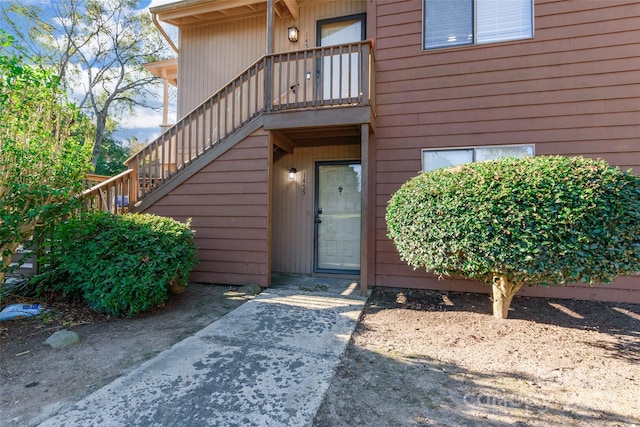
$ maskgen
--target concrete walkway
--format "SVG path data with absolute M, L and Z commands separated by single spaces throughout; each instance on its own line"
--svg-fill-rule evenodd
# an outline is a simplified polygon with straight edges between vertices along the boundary
M 340 358 L 346 347 L 365 303 L 365 298 L 360 297 L 358 285 L 347 281 L 304 278 L 294 281 L 287 277 L 279 277 L 272 287 L 197 333 L 156 356 L 125 376 L 121 377 L 40 425 L 47 426 L 310 426 L 325 394 Z

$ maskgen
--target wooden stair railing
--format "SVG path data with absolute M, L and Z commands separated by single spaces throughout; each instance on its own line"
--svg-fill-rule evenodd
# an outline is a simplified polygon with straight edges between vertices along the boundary
M 91 188 L 84 191 L 81 195 L 83 202 L 83 210 L 88 211 L 107 211 L 116 214 L 122 214 L 129 211 L 129 206 L 132 201 L 131 194 L 137 194 L 137 189 L 138 183 L 131 168 Z
M 125 162 L 139 180 L 139 189 L 136 200 L 140 200 L 159 187 L 167 180 L 182 170 L 214 146 L 264 110 L 264 79 L 265 57 L 262 57 L 212 96 L 194 109 L 177 123 L 148 145 Z
M 179 173 L 221 141 L 228 137 L 258 115 L 296 109 L 306 109 L 358 105 L 373 105 L 374 60 L 371 40 L 354 43 L 267 55 L 260 58 L 217 92 L 194 109 L 161 135 L 125 162 L 130 169 L 83 192 L 86 209 L 106 210 L 116 213 L 123 213 L 174 176 Z
M 104 182 L 111 178 L 111 176 L 100 175 L 94 174 L 87 174 L 85 181 L 85 189 L 88 189 L 98 185 L 103 182 Z

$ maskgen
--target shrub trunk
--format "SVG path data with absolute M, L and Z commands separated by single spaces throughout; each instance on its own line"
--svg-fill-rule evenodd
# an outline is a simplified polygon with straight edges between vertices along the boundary
M 506 319 L 508 316 L 508 312 L 514 295 L 519 291 L 523 284 L 515 284 L 511 282 L 504 276 L 496 276 L 493 281 L 493 317 L 500 319 Z

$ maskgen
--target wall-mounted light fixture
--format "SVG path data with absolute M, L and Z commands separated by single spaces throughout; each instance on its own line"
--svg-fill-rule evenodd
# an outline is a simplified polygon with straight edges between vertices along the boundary
M 288 38 L 290 42 L 297 42 L 299 37 L 299 29 L 295 26 L 291 26 L 293 27 L 288 27 Z
M 297 170 L 295 170 L 297 169 L 292 167 L 289 171 L 289 179 L 291 180 L 295 179 Z

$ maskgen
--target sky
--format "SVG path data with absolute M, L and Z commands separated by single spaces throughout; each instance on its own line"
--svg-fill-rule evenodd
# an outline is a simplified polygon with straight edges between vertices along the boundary
M 146 141 L 150 142 L 160 135 L 160 125 L 162 121 L 162 112 L 161 108 L 162 92 L 161 86 L 158 90 L 157 112 L 155 109 L 137 107 L 134 114 L 125 118 L 121 121 L 119 129 L 115 133 L 115 137 L 120 140 L 125 141 L 135 137 L 140 141 Z M 22 0 L 21 4 L 33 4 L 39 6 L 43 11 L 46 16 L 53 16 L 53 12 L 48 13 L 51 9 L 51 4 L 56 0 Z M 138 4 L 138 9 L 148 11 L 148 8 L 174 2 L 177 0 L 140 0 Z M 170 123 L 175 122 L 175 105 L 171 105 L 169 112 L 169 119 Z M 9 0 L 0 0 L 0 6 L 6 5 Z M 0 21 L 0 29 L 4 25 Z
M 150 109 L 138 109 L 135 114 L 122 122 L 121 129 L 115 136 L 126 139 L 134 137 L 141 141 L 146 141 L 151 142 L 160 135 L 160 125 L 162 122 L 162 110 L 157 111 Z M 138 4 L 138 9 L 148 9 L 152 7 L 174 2 L 177 0 L 141 0 Z M 176 109 L 175 105 L 170 105 L 169 114 L 169 123 L 175 123 Z M 159 89 L 158 98 L 162 100 L 162 89 Z M 159 106 L 163 101 L 159 101 Z

